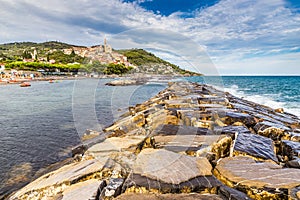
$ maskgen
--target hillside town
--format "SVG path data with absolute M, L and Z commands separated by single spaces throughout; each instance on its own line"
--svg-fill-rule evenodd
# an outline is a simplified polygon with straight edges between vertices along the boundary
M 90 47 L 74 47 L 66 49 L 63 49 L 63 52 L 68 55 L 70 55 L 74 50 L 74 53 L 82 57 L 90 58 L 90 61 L 96 60 L 100 61 L 101 64 L 113 63 L 118 64 L 123 64 L 126 66 L 133 66 L 132 64 L 128 62 L 127 57 L 115 51 L 113 51 L 112 47 L 108 44 L 106 38 L 104 38 L 104 44 Z
M 104 38 L 104 44 L 88 47 L 83 47 L 73 46 L 69 48 L 59 49 L 52 49 L 47 52 L 47 55 L 60 51 L 64 53 L 62 54 L 69 55 L 74 54 L 88 60 L 88 64 L 91 64 L 95 61 L 97 61 L 104 65 L 111 64 L 120 64 L 129 67 L 135 68 L 135 66 L 128 61 L 127 57 L 113 50 L 113 49 L 108 43 L 106 38 Z M 92 73 L 81 72 L 78 70 L 75 72 L 66 72 L 59 69 L 55 69 L 55 71 L 47 72 L 42 68 L 36 71 L 32 71 L 11 69 L 7 69 L 5 63 L 1 61 L 2 59 L 0 58 L 0 83 L 10 83 L 26 81 L 44 77 L 48 75 L 55 76 L 59 75 L 68 76 L 72 75 L 73 76 L 81 75 L 86 76 L 98 76 L 98 74 Z M 30 50 L 24 50 L 23 53 L 22 62 L 27 63 L 33 63 L 48 64 L 52 65 L 56 64 L 60 64 L 58 60 L 53 59 L 49 59 L 49 56 L 41 55 L 39 53 L 39 49 L 31 46 Z M 74 62 L 72 63 L 68 63 L 68 65 L 78 65 L 82 63 Z

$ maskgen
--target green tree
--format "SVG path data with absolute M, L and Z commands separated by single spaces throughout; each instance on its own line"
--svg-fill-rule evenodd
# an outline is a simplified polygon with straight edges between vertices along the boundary
M 32 55 L 26 50 L 24 50 L 22 55 L 23 59 L 31 59 L 32 57 Z

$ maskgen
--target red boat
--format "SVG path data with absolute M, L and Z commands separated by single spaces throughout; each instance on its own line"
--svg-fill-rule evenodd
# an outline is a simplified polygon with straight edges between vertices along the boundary
M 30 87 L 31 86 L 30 82 L 24 82 L 20 84 L 20 87 Z

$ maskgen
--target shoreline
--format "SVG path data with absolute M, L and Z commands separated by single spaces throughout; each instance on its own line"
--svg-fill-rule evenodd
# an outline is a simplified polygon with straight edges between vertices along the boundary
M 260 198 L 264 195 L 277 199 L 284 197 L 300 196 L 300 183 L 291 179 L 300 180 L 300 168 L 297 164 L 297 145 L 300 141 L 300 122 L 299 118 L 280 109 L 274 109 L 248 101 L 220 91 L 210 86 L 186 82 L 169 83 L 169 87 L 147 101 L 132 108 L 120 119 L 104 130 L 106 134 L 105 140 L 89 146 L 83 145 L 80 151 L 75 156 L 79 161 L 63 167 L 47 175 L 42 176 L 12 195 L 10 199 L 25 198 L 39 199 L 43 196 L 56 197 L 59 193 L 64 197 L 76 194 L 87 186 L 92 189 L 83 193 L 87 199 L 97 196 L 111 198 L 111 197 L 131 195 L 133 200 L 137 192 L 148 193 L 166 193 L 173 194 L 176 200 L 176 193 L 180 193 L 184 190 L 205 193 L 211 197 L 220 198 L 227 195 L 242 199 Z M 275 176 L 283 170 L 287 172 L 282 178 L 278 177 L 279 184 L 283 185 L 289 183 L 289 187 L 283 190 L 276 188 L 272 189 L 273 181 L 266 178 L 265 183 L 270 185 L 271 189 L 266 190 L 258 185 L 262 182 L 255 182 L 255 174 L 246 174 L 251 177 L 236 174 L 241 179 L 248 182 L 234 188 L 227 187 L 236 183 L 235 177 L 228 175 L 237 173 L 234 167 L 234 163 L 240 163 L 239 168 L 247 169 L 247 167 L 259 170 L 256 160 L 260 162 L 264 167 L 268 176 Z M 164 168 L 168 169 L 169 163 L 167 158 L 175 158 L 175 165 L 167 171 L 160 171 Z M 255 192 L 254 187 L 258 187 L 264 194 Z M 176 163 L 190 163 L 189 168 Z M 177 171 L 181 171 L 181 177 L 176 177 Z M 198 172 L 197 165 L 205 168 Z M 148 167 L 156 169 L 156 171 L 147 171 Z M 205 183 L 204 178 L 210 182 L 210 187 Z M 71 177 L 65 175 L 66 172 L 71 173 Z M 162 178 L 165 172 L 168 177 Z M 248 141 L 248 146 L 242 143 Z M 145 162 L 151 165 L 145 167 Z M 185 181 L 191 181 L 188 186 Z M 177 188 L 175 193 L 171 188 Z M 160 184 L 159 189 L 154 185 Z M 289 147 L 295 151 L 288 151 Z M 70 184 L 64 185 L 67 180 Z M 109 168 L 105 167 L 110 162 Z M 46 184 L 42 188 L 40 184 Z M 232 167 L 226 169 L 227 165 Z M 83 167 L 88 169 L 82 171 Z
M 138 84 L 143 84 L 150 80 L 150 81 L 154 79 L 167 81 L 175 78 L 186 77 L 190 77 L 190 76 L 170 75 L 152 74 L 148 75 L 140 74 L 126 74 L 124 75 L 102 75 L 94 77 L 92 76 L 71 76 L 73 77 L 67 76 L 63 76 L 65 77 L 59 76 L 53 76 L 45 77 L 30 79 L 20 79 L 14 80 L 4 81 L 0 79 L 0 86 L 2 85 L 6 85 L 19 84 L 25 82 L 47 81 L 64 80 L 88 79 L 110 79 L 131 80 L 135 80 L 141 82 Z

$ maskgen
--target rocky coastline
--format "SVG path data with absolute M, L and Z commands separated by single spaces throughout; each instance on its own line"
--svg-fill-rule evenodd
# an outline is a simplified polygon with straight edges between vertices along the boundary
M 78 200 L 87 199 L 91 200 L 108 199 L 156 200 L 161 199 L 214 199 L 218 200 L 227 199 L 239 200 L 248 199 L 285 199 L 289 200 L 300 199 L 300 120 L 297 116 L 287 113 L 282 109 L 275 109 L 248 101 L 218 90 L 210 86 L 187 82 L 169 83 L 169 87 L 147 101 L 132 107 L 116 122 L 103 130 L 103 133 L 88 131 L 85 137 L 89 139 L 79 146 L 73 149 L 74 162 L 42 176 L 11 195 L 8 199 L 29 199 Z

